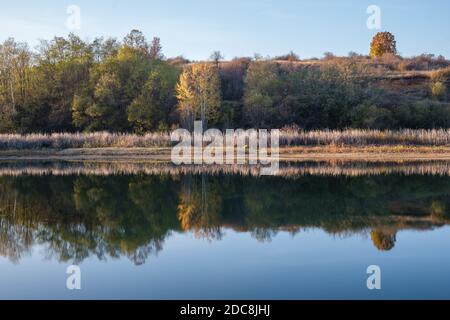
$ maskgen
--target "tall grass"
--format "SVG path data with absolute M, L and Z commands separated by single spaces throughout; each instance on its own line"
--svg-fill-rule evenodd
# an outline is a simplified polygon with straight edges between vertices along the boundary
M 336 130 L 325 130 L 305 131 L 294 128 L 285 128 L 280 131 L 280 146 L 360 146 L 383 145 L 430 146 L 450 146 L 450 129 L 422 130 L 405 129 L 396 131 L 392 130 L 368 130 L 360 129 Z M 15 134 L 0 134 L 0 150 L 28 150 L 82 148 L 139 148 L 170 147 L 171 145 L 169 133 L 148 133 L 144 135 L 110 133 L 106 132 L 98 132 L 94 133 L 65 133 L 43 134 L 29 134 L 25 135 Z
M 43 149 L 91 148 L 136 148 L 165 147 L 170 146 L 170 138 L 169 134 L 159 133 L 149 133 L 144 135 L 126 134 L 120 134 L 104 132 L 96 132 L 94 133 L 65 133 L 43 134 L 29 134 L 25 135 L 13 134 L 0 134 L 0 150 Z
M 409 129 L 397 130 L 371 130 L 359 129 L 337 130 L 326 130 L 304 131 L 293 129 L 283 129 L 280 134 L 280 145 L 287 146 L 316 146 L 325 145 L 348 146 L 392 145 L 445 146 L 450 144 L 450 129 L 416 130 Z

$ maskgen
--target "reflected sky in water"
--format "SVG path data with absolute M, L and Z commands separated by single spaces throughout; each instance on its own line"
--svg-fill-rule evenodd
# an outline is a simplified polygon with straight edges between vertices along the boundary
M 78 174 L 0 175 L 0 298 L 50 298 L 73 299 L 97 298 L 164 299 L 310 299 L 359 298 L 363 299 L 408 298 L 450 298 L 450 176 L 443 174 L 396 173 L 365 175 L 320 175 L 304 174 L 296 176 L 262 177 L 240 174 L 172 173 L 165 171 L 160 174 L 94 175 Z M 66 290 L 66 267 L 73 263 L 80 264 L 82 272 L 82 291 Z M 382 269 L 382 291 L 369 291 L 366 286 L 366 268 L 374 263 Z

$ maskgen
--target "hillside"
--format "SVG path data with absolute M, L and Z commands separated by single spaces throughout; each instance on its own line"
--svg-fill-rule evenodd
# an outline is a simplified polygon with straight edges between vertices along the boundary
M 374 40 L 370 57 L 353 53 L 346 57 L 337 57 L 327 52 L 323 58 L 302 60 L 293 53 L 275 58 L 243 57 L 224 62 L 220 52 L 215 52 L 208 61 L 191 62 L 182 57 L 165 59 L 158 38 L 149 44 L 141 31 L 133 30 L 121 41 L 111 43 L 104 39 L 85 41 L 72 33 L 66 38 L 57 37 L 43 42 L 39 51 L 32 51 L 27 44 L 10 39 L 0 44 L 0 133 L 96 132 L 101 131 L 131 133 L 166 132 L 178 127 L 191 128 L 194 119 L 205 119 L 211 128 L 280 128 L 294 126 L 309 130 L 360 128 L 365 129 L 434 129 L 450 127 L 450 61 L 441 56 L 425 55 L 409 58 L 398 56 L 392 34 L 380 50 Z M 386 33 L 379 33 L 373 38 L 384 37 Z

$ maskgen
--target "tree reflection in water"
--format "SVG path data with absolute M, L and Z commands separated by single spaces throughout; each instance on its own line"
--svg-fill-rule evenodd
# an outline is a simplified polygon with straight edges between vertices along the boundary
M 172 175 L 164 173 L 159 175 L 140 174 L 100 176 L 78 175 L 57 176 L 51 175 L 34 176 L 26 175 L 0 177 L 0 254 L 17 263 L 25 256 L 30 254 L 33 246 L 37 244 L 45 246 L 47 258 L 78 263 L 90 256 L 95 256 L 99 259 L 115 259 L 126 256 L 136 264 L 144 264 L 152 254 L 156 254 L 163 248 L 164 240 L 174 232 L 191 232 L 197 237 L 215 241 L 223 238 L 225 229 L 232 229 L 238 232 L 248 232 L 259 241 L 268 241 L 279 232 L 283 231 L 295 234 L 305 228 L 320 228 L 333 235 L 369 234 L 375 247 L 381 250 L 391 250 L 395 244 L 397 231 L 404 229 L 426 230 L 446 225 L 450 222 L 450 178 L 446 176 L 418 175 L 405 176 L 400 174 L 365 176 L 325 176 L 305 175 L 292 180 L 282 177 L 259 177 L 225 174 L 208 175 L 204 173 Z

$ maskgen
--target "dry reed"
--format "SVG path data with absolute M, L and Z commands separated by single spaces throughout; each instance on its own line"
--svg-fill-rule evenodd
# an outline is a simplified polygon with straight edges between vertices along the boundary
M 324 146 L 328 145 L 341 146 L 399 145 L 412 146 L 450 146 L 450 129 L 416 130 L 411 129 L 395 130 L 374 130 L 358 129 L 336 130 L 323 130 L 305 131 L 294 128 L 285 128 L 280 131 L 280 146 Z M 87 148 L 142 148 L 167 147 L 171 145 L 169 133 L 149 133 L 142 135 L 119 133 L 96 132 L 94 133 L 64 133 L 42 134 L 0 134 L 0 150 L 28 150 L 51 149 Z

